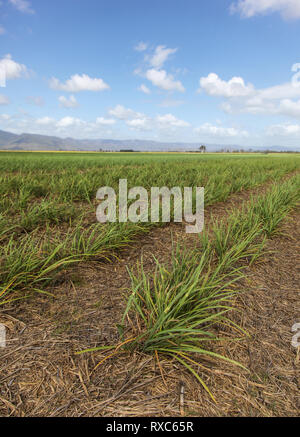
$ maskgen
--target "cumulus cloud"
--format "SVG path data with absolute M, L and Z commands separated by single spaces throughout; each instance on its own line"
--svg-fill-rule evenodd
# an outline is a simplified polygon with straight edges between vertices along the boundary
M 164 64 L 169 58 L 171 55 L 176 53 L 178 49 L 176 48 L 169 48 L 164 45 L 158 45 L 152 53 L 148 53 L 144 56 L 144 60 L 146 67 L 139 67 L 134 70 L 134 74 L 139 75 L 145 78 L 151 82 L 155 86 L 165 91 L 175 91 L 184 92 L 185 88 L 179 80 L 175 80 L 173 75 L 168 73 L 166 70 L 162 69 Z M 139 89 L 149 95 L 150 91 L 144 84 L 139 87 Z M 179 68 L 175 71 L 181 71 Z
M 281 115 L 294 118 L 300 119 L 300 100 L 283 99 L 279 99 L 274 98 L 274 100 L 270 99 L 264 98 L 259 95 L 255 98 L 247 100 L 236 105 L 224 104 L 223 109 L 227 112 L 233 113 L 236 112 L 244 112 L 254 114 L 277 115 Z
M 146 94 L 150 94 L 151 93 L 150 89 L 145 85 L 143 84 L 142 83 L 138 89 L 140 91 Z
M 252 94 L 254 90 L 253 84 L 245 84 L 244 78 L 238 77 L 234 77 L 228 81 L 221 80 L 218 75 L 214 73 L 210 73 L 207 77 L 200 77 L 200 87 L 197 92 L 205 91 L 208 95 L 222 97 L 240 97 L 247 96 Z
M 125 108 L 123 105 L 118 105 L 109 111 L 109 115 L 121 120 L 125 121 L 128 127 L 133 130 L 146 131 L 158 129 L 170 129 L 190 127 L 190 123 L 183 120 L 177 118 L 172 114 L 157 115 L 155 118 L 150 117 L 142 113 L 137 112 L 129 108 Z
M 64 96 L 60 96 L 58 99 L 60 103 L 61 106 L 67 108 L 75 108 L 79 106 L 79 105 L 74 95 L 72 95 L 68 98 Z
M 30 131 L 37 131 L 45 134 L 49 133 L 53 135 L 53 131 L 57 130 L 59 134 L 64 135 L 81 137 L 88 134 L 96 135 L 99 133 L 99 129 L 111 126 L 116 123 L 114 119 L 108 119 L 101 117 L 96 118 L 95 122 L 83 120 L 82 119 L 69 116 L 64 117 L 58 120 L 48 116 L 46 116 L 36 119 L 26 117 L 20 121 L 16 116 L 14 119 L 14 126 L 22 127 L 22 129 L 30 129 Z
M 195 128 L 194 131 L 197 134 L 204 135 L 202 136 L 217 137 L 231 138 L 238 137 L 248 137 L 248 132 L 244 130 L 240 130 L 235 128 L 229 127 L 228 129 L 227 127 L 215 126 L 209 123 L 205 123 L 199 127 Z
M 143 131 L 147 131 L 151 130 L 155 131 L 156 129 L 166 131 L 171 130 L 173 131 L 179 128 L 185 128 L 191 125 L 187 122 L 177 118 L 172 114 L 157 115 L 154 119 L 145 115 L 139 115 L 141 116 L 126 121 L 126 125 L 133 130 Z
M 55 120 L 53 118 L 46 116 L 44 117 L 40 118 L 39 117 L 36 121 L 37 124 L 42 126 L 46 126 L 51 125 L 55 123 Z
M 112 125 L 116 123 L 116 120 L 112 119 L 107 119 L 103 117 L 97 117 L 96 122 L 96 123 L 100 125 L 107 126 Z
M 0 120 L 2 125 L 2 129 L 16 133 L 28 132 L 36 134 L 49 135 L 54 135 L 62 137 L 85 138 L 98 138 L 116 135 L 118 136 L 118 132 L 113 132 L 112 128 L 115 120 L 112 120 L 100 117 L 94 120 L 88 120 L 72 117 L 65 117 L 58 119 L 54 118 L 50 115 L 46 115 L 39 117 L 34 117 L 28 113 L 23 111 L 19 111 L 12 115 L 0 114 Z
M 278 125 L 273 125 L 268 127 L 265 133 L 269 136 L 273 136 L 294 137 L 300 137 L 300 125 L 298 124 L 276 124 Z
M 287 83 L 282 84 L 275 86 L 269 87 L 264 89 L 258 90 L 258 94 L 261 99 L 269 100 L 273 100 L 287 98 L 295 98 L 299 97 L 300 99 L 300 86 L 295 86 L 294 82 L 289 82 Z
M 146 56 L 146 60 L 149 62 L 150 66 L 156 69 L 160 69 L 170 56 L 171 55 L 177 52 L 177 48 L 172 49 L 167 47 L 163 45 L 158 45 L 160 46 L 157 46 L 154 52 L 155 53 L 150 56 Z
M 186 90 L 185 89 L 180 81 L 176 81 L 172 75 L 167 73 L 165 70 L 150 69 L 146 71 L 146 78 L 150 81 L 151 81 L 153 85 L 157 86 L 157 87 L 167 91 L 176 91 L 183 92 Z
M 8 105 L 10 102 L 9 98 L 7 96 L 0 94 L 0 105 Z
M 56 125 L 59 128 L 64 128 L 74 126 L 80 126 L 84 124 L 85 124 L 85 122 L 78 118 L 70 117 L 71 116 L 68 116 L 64 117 L 57 122 Z
M 229 98 L 236 98 L 247 97 L 249 102 L 259 102 L 258 99 L 265 100 L 273 100 L 287 98 L 300 98 L 300 81 L 297 80 L 297 73 L 290 82 L 285 83 L 261 89 L 257 89 L 250 83 L 246 84 L 244 79 L 241 77 L 234 77 L 227 81 L 223 80 L 215 73 L 211 73 L 206 77 L 200 77 L 200 85 L 198 92 L 204 91 L 207 94 L 213 96 Z M 291 71 L 295 72 L 300 68 L 300 64 L 294 64 Z
M 157 123 L 158 121 L 159 126 L 164 128 L 173 127 L 189 127 L 190 125 L 191 124 L 187 122 L 179 119 L 174 116 L 175 115 L 170 114 L 167 114 L 163 115 L 158 115 L 156 118 Z
M 134 50 L 135 50 L 139 52 L 145 51 L 148 47 L 148 44 L 143 42 L 143 41 L 139 42 L 134 48 Z
M 0 71 L 4 72 L 5 80 L 16 79 L 22 77 L 20 76 L 28 75 L 28 70 L 26 66 L 18 63 L 13 60 L 11 55 L 7 54 L 1 59 L 0 60 Z
M 257 89 L 251 84 L 246 84 L 243 78 L 239 77 L 235 77 L 227 81 L 220 79 L 218 75 L 212 72 L 208 76 L 200 79 L 200 87 L 198 91 L 203 91 L 212 96 L 219 97 L 223 97 L 228 100 L 222 102 L 221 107 L 223 111 L 231 114 L 236 113 L 243 113 L 273 115 L 282 115 L 300 119 L 300 82 L 295 80 L 282 84 L 261 89 Z M 293 67 L 292 71 L 298 71 Z
M 278 113 L 290 116 L 294 118 L 299 118 L 300 120 L 300 100 L 296 101 L 293 101 L 289 99 L 285 99 L 280 102 Z
M 109 110 L 109 115 L 110 115 L 117 118 L 121 120 L 125 120 L 137 118 L 143 118 L 144 114 L 139 113 L 132 110 L 133 109 L 126 108 L 123 106 L 118 104 L 113 108 Z
M 283 99 L 275 102 L 271 101 L 265 100 L 259 97 L 246 101 L 242 107 L 235 107 L 230 105 L 227 107 L 223 104 L 223 108 L 226 112 L 232 113 L 236 110 L 253 114 L 279 115 L 282 115 L 294 118 L 300 118 L 300 100 Z M 229 109 L 227 112 L 225 109 Z
M 288 19 L 300 19 L 300 4 L 299 0 L 239 0 L 236 2 L 232 3 L 230 9 L 232 13 L 240 13 L 242 17 L 247 18 L 252 17 L 256 15 L 266 14 L 275 12 L 279 12 L 283 18 Z
M 151 128 L 150 122 L 151 124 L 151 119 L 146 117 L 141 117 L 143 118 L 137 118 L 130 120 L 126 121 L 127 126 L 128 126 L 133 129 L 138 130 L 144 131 L 152 129 Z
M 106 90 L 110 88 L 108 84 L 107 84 L 100 78 L 92 78 L 85 74 L 80 75 L 76 74 L 69 79 L 64 83 L 61 83 L 57 78 L 53 77 L 50 81 L 50 86 L 52 89 L 75 93 L 82 91 L 96 91 L 94 92 Z
M 25 0 L 9 0 L 9 2 L 14 8 L 23 13 L 30 14 L 34 14 L 35 12 L 31 6 L 31 4 L 29 1 Z
M 117 131 L 113 126 L 117 120 L 106 117 L 99 117 L 93 121 L 68 116 L 58 119 L 52 118 L 50 114 L 36 119 L 27 113 L 18 113 L 12 116 L 4 114 L 0 115 L 0 119 L 2 124 L 2 128 L 15 133 L 28 132 L 46 135 L 56 135 L 62 137 L 85 138 L 95 138 L 120 137 L 120 129 L 126 128 L 136 132 L 136 138 L 144 138 L 144 132 L 150 139 L 150 134 L 153 139 L 172 141 L 187 141 L 188 134 L 191 141 L 209 141 L 215 138 L 221 141 L 236 139 L 240 141 L 249 141 L 248 133 L 238 128 L 228 128 L 207 123 L 199 127 L 194 131 L 190 128 L 190 123 L 179 118 L 172 114 L 160 114 L 153 117 L 145 115 L 124 120 L 123 126 L 118 126 Z M 273 142 L 272 136 L 266 134 L 266 138 Z M 297 138 L 290 137 L 291 141 L 297 143 Z M 281 144 L 286 144 L 285 137 L 282 137 Z
M 1 114 L 0 117 L 1 120 L 5 121 L 9 121 L 11 118 L 11 116 L 7 114 Z

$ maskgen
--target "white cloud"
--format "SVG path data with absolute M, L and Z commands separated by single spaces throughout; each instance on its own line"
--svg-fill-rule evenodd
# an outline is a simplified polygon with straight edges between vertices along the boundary
M 294 137 L 292 136 L 300 137 L 300 125 L 296 124 L 276 124 L 278 125 L 273 125 L 268 127 L 266 130 L 266 134 L 269 136 L 275 136 Z
M 139 67 L 134 70 L 134 74 L 145 78 L 151 82 L 155 86 L 165 91 L 175 91 L 184 92 L 185 88 L 179 80 L 175 80 L 173 75 L 168 73 L 162 68 L 164 64 L 169 58 L 171 55 L 176 53 L 178 49 L 176 48 L 168 48 L 163 45 L 158 45 L 152 53 L 147 53 L 144 57 L 145 62 L 148 67 L 145 72 L 144 68 Z M 149 95 L 150 91 L 145 85 L 141 85 L 139 89 Z M 174 71 L 181 71 L 179 68 Z
M 99 131 L 99 127 L 111 126 L 115 124 L 115 120 L 111 119 L 106 119 L 102 117 L 98 117 L 95 122 L 91 122 L 69 116 L 64 117 L 58 120 L 48 116 L 44 116 L 44 117 L 36 119 L 35 120 L 31 117 L 24 119 L 21 124 L 15 117 L 15 125 L 23 126 L 23 128 L 28 129 L 30 132 L 38 130 L 40 132 L 45 134 L 49 134 L 53 135 L 54 130 L 57 129 L 58 133 L 65 135 L 82 137 L 82 136 L 91 134 L 96 136 Z
M 7 114 L 1 114 L 0 117 L 3 121 L 9 121 L 11 118 L 11 116 Z
M 231 5 L 231 12 L 236 14 L 236 12 L 240 13 L 243 18 L 249 18 L 261 14 L 266 14 L 275 12 L 279 12 L 285 19 L 300 19 L 300 4 L 299 0 L 239 0 Z
M 116 120 L 112 119 L 106 119 L 103 117 L 99 117 L 96 119 L 96 123 L 104 126 L 112 125 L 116 123 Z
M 235 77 L 227 82 L 221 79 L 216 73 L 210 73 L 207 77 L 200 78 L 200 91 L 204 90 L 208 95 L 227 98 L 227 101 L 221 103 L 221 109 L 225 112 L 232 114 L 237 113 L 243 113 L 271 115 L 282 115 L 296 118 L 300 118 L 300 82 L 293 81 L 270 87 L 261 89 L 257 89 L 251 84 L 246 84 L 243 78 L 239 77 Z M 292 71 L 296 71 L 294 68 Z
M 147 49 L 148 45 L 148 44 L 141 41 L 142 42 L 140 42 L 134 47 L 134 51 L 135 50 L 139 52 L 145 51 Z
M 146 117 L 142 118 L 138 118 L 126 121 L 126 124 L 131 128 L 137 130 L 145 131 L 151 129 L 151 119 Z
M 142 83 L 138 89 L 140 91 L 141 91 L 146 94 L 150 94 L 151 93 L 150 89 L 145 85 L 143 84 Z
M 36 122 L 38 125 L 45 126 L 50 125 L 55 123 L 55 120 L 54 119 L 47 116 L 40 118 L 36 120 Z
M 285 99 L 281 101 L 279 107 L 279 113 L 285 115 L 300 119 L 300 100 L 296 101 L 294 101 L 287 99 Z
M 225 112 L 230 113 L 242 112 L 256 115 L 260 114 L 269 115 L 281 115 L 298 119 L 300 119 L 300 100 L 282 99 L 264 99 L 258 94 L 256 97 L 243 101 L 231 103 L 225 102 L 220 106 Z
M 185 89 L 180 81 L 176 81 L 171 74 L 169 74 L 164 70 L 149 69 L 146 73 L 146 77 L 150 82 L 151 80 L 152 84 L 164 90 L 169 91 L 176 91 L 183 92 L 186 90 Z
M 66 108 L 75 108 L 79 106 L 79 105 L 74 95 L 72 95 L 68 98 L 67 98 L 64 96 L 60 96 L 58 99 L 61 105 L 62 106 Z
M 23 13 L 32 14 L 36 13 L 35 12 L 31 6 L 30 2 L 26 0 L 9 0 L 9 3 L 13 6 L 19 11 Z
M 112 116 L 117 118 L 121 120 L 125 120 L 137 118 L 143 118 L 144 114 L 139 113 L 132 110 L 133 109 L 125 108 L 124 106 L 120 105 L 116 105 L 116 107 L 110 110 L 109 109 L 109 114 Z
M 85 74 L 80 75 L 76 74 L 69 79 L 64 83 L 61 83 L 57 78 L 53 77 L 50 81 L 50 87 L 56 90 L 60 90 L 68 92 L 74 92 L 72 93 L 83 91 L 102 91 L 110 88 L 108 84 L 107 84 L 100 78 L 91 78 Z
M 10 102 L 9 98 L 7 96 L 0 94 L 0 105 L 8 105 Z
M 255 115 L 274 115 L 285 116 L 300 119 L 300 100 L 295 101 L 288 99 L 284 99 L 277 102 L 272 101 L 264 100 L 259 97 L 256 97 L 245 101 L 232 103 L 224 102 L 222 103 L 221 108 L 223 111 L 231 114 L 238 113 L 249 113 Z
M 7 80 L 20 78 L 21 76 L 29 74 L 26 66 L 18 63 L 13 60 L 11 55 L 7 54 L 1 59 L 0 60 L 0 69 L 5 72 L 5 79 Z
M 235 128 L 230 127 L 230 128 L 225 127 L 215 126 L 209 123 L 206 123 L 201 126 L 194 129 L 194 132 L 201 135 L 205 136 L 216 137 L 223 137 L 227 138 L 242 137 L 248 137 L 248 132 L 244 130 L 240 130 Z
M 260 102 L 256 99 L 273 100 L 287 98 L 300 98 L 300 82 L 289 82 L 262 89 L 257 89 L 250 83 L 246 84 L 244 79 L 241 77 L 234 77 L 228 81 L 223 80 L 215 73 L 211 73 L 206 77 L 200 78 L 200 87 L 198 91 L 199 93 L 203 90 L 209 95 L 228 98 L 243 97 L 249 98 L 249 102 L 254 101 Z
M 23 132 L 45 135 L 53 135 L 65 138 L 66 137 L 71 137 L 80 139 L 93 138 L 100 138 L 115 137 L 120 138 L 119 130 L 113 131 L 111 122 L 109 125 L 99 117 L 99 119 L 92 121 L 71 117 L 64 117 L 60 119 L 56 119 L 46 115 L 40 118 L 36 118 L 25 112 L 20 112 L 20 111 L 12 115 L 0 114 L 0 120 L 2 125 L 2 129 L 19 134 Z
M 184 121 L 177 118 L 171 114 L 167 114 L 163 115 L 158 115 L 154 118 L 148 117 L 145 115 L 139 115 L 141 116 L 126 121 L 126 125 L 132 129 L 142 131 L 147 131 L 151 130 L 155 131 L 157 129 L 165 131 L 174 131 L 180 128 L 185 128 L 190 126 L 190 123 Z
M 282 84 L 259 90 L 258 91 L 259 97 L 263 99 L 273 100 L 277 99 L 290 98 L 295 98 L 299 97 L 300 99 L 300 86 L 295 86 L 294 82 L 290 82 Z
M 199 93 L 203 90 L 209 95 L 213 96 L 226 97 L 242 97 L 250 95 L 254 92 L 254 88 L 252 84 L 245 84 L 244 79 L 240 77 L 234 77 L 227 82 L 221 79 L 220 79 L 218 75 L 214 73 L 210 73 L 207 77 L 200 78 L 200 87 L 198 90 Z
M 164 115 L 160 115 L 156 117 L 156 121 L 158 122 L 159 126 L 160 127 L 164 128 L 173 127 L 189 127 L 190 125 L 191 124 L 187 122 L 176 118 L 174 115 L 170 114 L 166 114 Z
M 2 35 L 6 33 L 6 32 L 5 28 L 1 25 L 0 26 L 0 35 Z
M 150 66 L 156 69 L 160 69 L 167 60 L 169 56 L 177 52 L 177 48 L 172 49 L 167 47 L 163 45 L 158 45 L 160 46 L 157 46 L 153 55 L 151 56 L 146 56 L 145 59 L 149 62 Z
M 57 122 L 56 125 L 59 128 L 65 128 L 73 126 L 80 126 L 86 123 L 77 118 L 67 116 L 65 117 L 64 117 Z

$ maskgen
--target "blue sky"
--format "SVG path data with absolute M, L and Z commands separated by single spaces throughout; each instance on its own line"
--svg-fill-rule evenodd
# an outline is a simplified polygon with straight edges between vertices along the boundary
M 300 0 L 159 0 L 1 0 L 0 5 L 0 124 L 0 129 L 18 133 L 26 132 L 82 138 L 146 139 L 224 144 L 239 144 L 243 146 L 300 145 Z

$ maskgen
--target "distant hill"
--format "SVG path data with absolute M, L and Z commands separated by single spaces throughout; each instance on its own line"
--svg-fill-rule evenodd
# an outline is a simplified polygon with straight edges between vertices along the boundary
M 7 132 L 3 131 L 0 130 L 0 147 L 8 145 L 11 143 L 12 143 L 17 140 L 19 136 L 12 133 Z
M 242 146 L 234 145 L 208 144 L 204 142 L 194 143 L 186 143 L 174 142 L 172 143 L 147 140 L 124 140 L 102 139 L 86 139 L 80 140 L 72 138 L 60 138 L 55 136 L 51 136 L 25 133 L 19 135 L 0 130 L 0 150 L 22 150 L 41 151 L 45 150 L 54 151 L 90 151 L 109 150 L 116 151 L 121 150 L 150 151 L 192 151 L 199 150 L 200 145 L 205 144 L 207 151 L 210 152 L 220 151 L 222 149 L 231 151 L 236 150 L 240 150 Z M 275 146 L 267 148 L 270 150 L 279 151 L 300 151 L 300 148 Z M 253 150 L 259 151 L 260 150 L 265 150 L 254 146 Z

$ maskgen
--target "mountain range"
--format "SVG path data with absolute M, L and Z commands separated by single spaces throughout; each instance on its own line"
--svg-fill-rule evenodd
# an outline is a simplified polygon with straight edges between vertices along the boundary
M 193 151 L 198 150 L 201 145 L 205 145 L 208 152 L 216 152 L 222 149 L 231 151 L 243 149 L 238 145 L 207 144 L 204 142 L 200 143 L 162 142 L 147 140 L 138 140 L 92 139 L 85 139 L 63 138 L 52 136 L 26 133 L 16 134 L 0 130 L 0 150 L 49 151 L 97 151 L 101 150 L 106 151 L 132 150 L 137 151 Z M 300 147 L 284 147 L 275 145 L 267 149 L 275 151 L 299 151 Z M 252 151 L 261 151 L 266 148 L 257 147 L 252 146 Z

